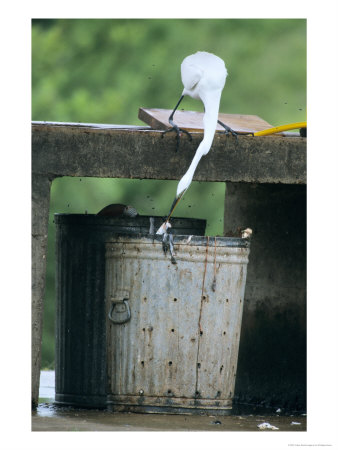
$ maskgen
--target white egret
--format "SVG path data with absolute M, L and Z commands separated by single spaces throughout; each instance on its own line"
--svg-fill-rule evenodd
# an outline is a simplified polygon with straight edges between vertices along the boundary
M 237 137 L 237 134 L 229 127 L 218 120 L 218 114 L 221 95 L 226 81 L 227 71 L 223 60 L 214 54 L 200 51 L 196 53 L 186 57 L 181 64 L 181 77 L 184 88 L 180 98 L 169 118 L 172 128 L 163 133 L 174 130 L 177 134 L 177 144 L 179 144 L 179 135 L 180 131 L 187 133 L 187 131 L 179 129 L 177 125 L 173 122 L 173 117 L 176 110 L 185 95 L 201 100 L 204 105 L 204 115 L 203 119 L 204 129 L 204 136 L 196 151 L 195 155 L 187 171 L 181 179 L 178 184 L 176 195 L 169 213 L 164 222 L 156 233 L 161 235 L 166 231 L 168 222 L 176 206 L 190 185 L 197 166 L 201 158 L 209 152 L 212 144 L 218 122 L 224 127 L 227 134 L 230 133 Z

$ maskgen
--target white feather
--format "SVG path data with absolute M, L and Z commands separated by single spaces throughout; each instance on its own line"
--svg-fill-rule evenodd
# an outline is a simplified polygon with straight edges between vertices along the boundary
M 199 99 L 203 102 L 205 110 L 203 121 L 204 123 L 204 136 L 187 171 L 178 184 L 176 195 L 177 197 L 188 188 L 192 180 L 197 166 L 201 158 L 208 153 L 211 147 L 217 125 L 219 106 L 222 91 L 224 87 L 227 75 L 227 71 L 223 60 L 217 56 L 213 54 L 205 52 L 198 52 L 185 58 L 181 65 L 181 74 L 182 82 L 184 87 L 182 95 L 188 95 L 194 98 Z

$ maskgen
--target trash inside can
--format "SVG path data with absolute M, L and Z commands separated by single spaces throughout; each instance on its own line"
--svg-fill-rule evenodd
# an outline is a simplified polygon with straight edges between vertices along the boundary
M 163 253 L 161 241 L 148 236 L 139 237 L 119 235 L 114 237 L 106 246 L 106 314 L 109 318 L 108 341 L 108 405 L 114 411 L 148 412 L 153 413 L 227 414 L 231 408 L 234 391 L 249 248 L 249 240 L 240 238 L 188 236 L 175 236 L 174 241 L 177 265 L 171 264 L 170 258 Z
M 56 382 L 55 403 L 86 407 L 105 407 L 107 398 L 107 346 L 106 335 L 107 319 L 105 299 L 105 243 L 113 239 L 116 233 L 131 233 L 135 236 L 157 229 L 163 221 L 163 217 L 138 216 L 133 218 L 123 217 L 107 217 L 90 214 L 55 214 L 54 219 L 56 226 L 56 340 L 55 363 Z M 194 234 L 204 235 L 206 220 L 176 218 L 172 220 L 173 233 Z

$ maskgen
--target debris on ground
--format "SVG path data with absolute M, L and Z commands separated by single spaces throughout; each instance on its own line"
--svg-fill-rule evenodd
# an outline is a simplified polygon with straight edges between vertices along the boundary
M 274 426 L 267 422 L 264 422 L 256 426 L 261 430 L 265 430 L 268 429 L 275 430 L 279 430 L 279 428 L 275 426 Z
M 221 425 L 221 421 L 217 420 L 216 420 L 212 422 L 212 424 L 219 425 Z

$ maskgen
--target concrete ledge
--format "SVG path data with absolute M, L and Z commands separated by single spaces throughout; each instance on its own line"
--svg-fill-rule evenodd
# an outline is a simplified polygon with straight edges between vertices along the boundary
M 138 127 L 109 128 L 105 125 L 99 126 L 64 124 L 32 123 L 32 166 L 33 172 L 53 176 L 76 176 L 162 179 L 180 179 L 188 167 L 203 136 L 203 133 L 192 133 L 192 143 L 183 135 L 180 148 L 176 153 L 176 136 L 172 134 L 162 137 L 162 132 Z M 306 138 L 296 137 L 270 136 L 261 137 L 239 136 L 238 140 L 217 132 L 211 150 L 201 161 L 196 171 L 194 179 L 200 181 L 222 181 L 268 183 L 306 184 Z

